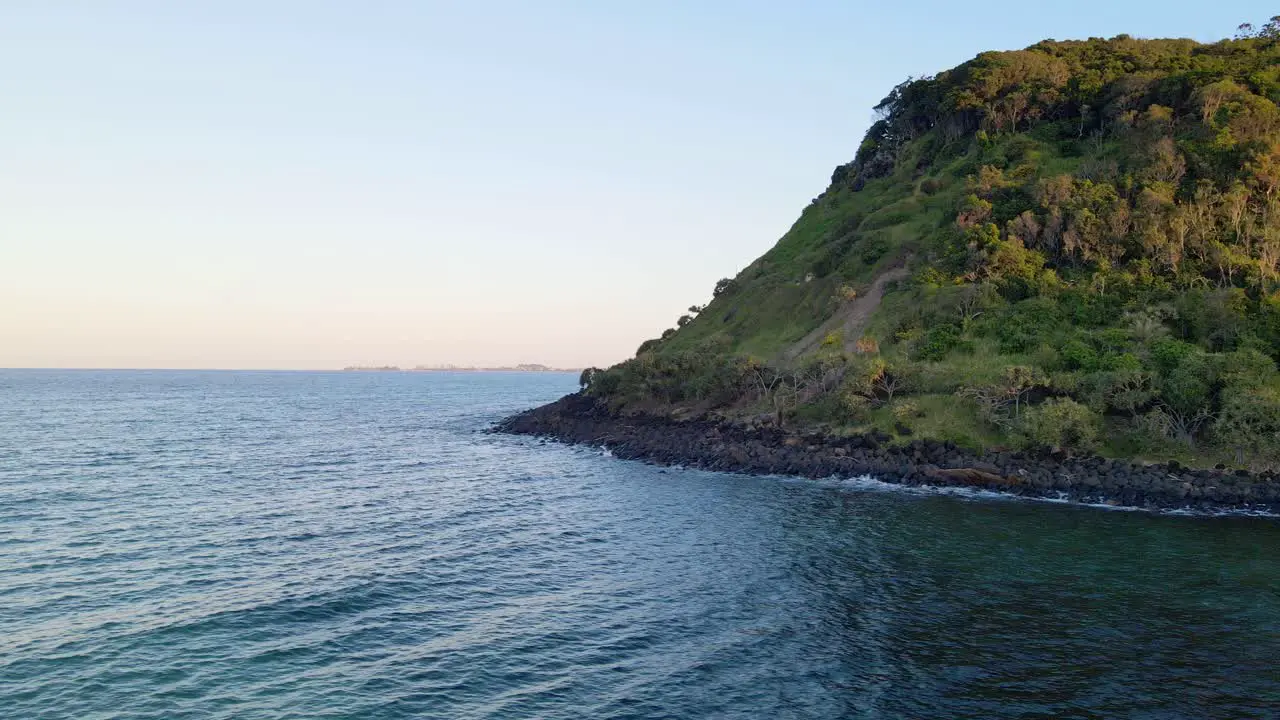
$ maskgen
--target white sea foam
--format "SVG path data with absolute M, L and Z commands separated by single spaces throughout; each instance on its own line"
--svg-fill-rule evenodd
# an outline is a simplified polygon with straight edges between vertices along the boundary
M 965 486 L 931 485 L 910 485 L 879 480 L 869 475 L 848 478 L 832 477 L 814 480 L 798 476 L 770 475 L 779 481 L 793 483 L 815 483 L 844 490 L 897 493 L 920 496 L 948 496 L 974 500 L 995 501 L 1028 501 L 1079 506 L 1111 511 L 1134 512 L 1146 512 L 1154 514 L 1195 517 L 1239 517 L 1280 518 L 1280 513 L 1259 509 L 1222 509 L 1210 510 L 1187 507 L 1173 508 L 1145 507 L 1115 504 L 1108 502 L 1094 502 L 1071 499 L 1065 492 L 1051 496 L 1021 495 Z M 604 457 L 613 458 L 613 454 L 606 446 L 591 450 Z M 665 466 L 671 470 L 693 469 L 680 464 Z M 697 469 L 698 472 L 724 472 Z
M 1112 511 L 1131 512 L 1149 512 L 1155 514 L 1204 517 L 1245 517 L 1280 518 L 1280 514 L 1261 509 L 1231 509 L 1209 510 L 1190 508 L 1157 508 L 1074 500 L 1063 492 L 1053 496 L 1030 496 L 962 486 L 910 485 L 882 481 L 868 475 L 851 478 L 826 478 L 815 482 L 845 490 L 872 492 L 886 492 L 922 496 L 949 496 L 975 500 L 1028 501 L 1079 506 Z M 785 478 L 808 483 L 803 478 Z

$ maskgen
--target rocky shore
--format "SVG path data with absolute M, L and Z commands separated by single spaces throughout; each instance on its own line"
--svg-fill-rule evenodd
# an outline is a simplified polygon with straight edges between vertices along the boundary
M 590 398 L 575 393 L 553 403 L 509 417 L 493 427 L 494 432 L 541 436 L 568 443 L 608 448 L 617 458 L 753 474 L 782 474 L 817 478 L 870 476 L 882 481 L 917 486 L 963 486 L 1017 495 L 1158 509 L 1186 509 L 1209 512 L 1232 511 L 1280 512 L 1280 476 L 1239 471 L 1188 469 L 1175 463 L 1147 465 L 1097 457 L 1069 457 L 1052 453 L 992 452 L 979 455 L 943 442 L 916 440 L 906 445 L 889 445 L 890 437 L 873 435 L 841 437 L 721 421 L 695 420 L 678 421 L 653 415 L 620 415 Z

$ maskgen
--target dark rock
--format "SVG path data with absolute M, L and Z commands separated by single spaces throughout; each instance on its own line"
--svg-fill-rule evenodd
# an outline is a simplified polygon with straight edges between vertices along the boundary
M 1049 453 L 995 451 L 980 455 L 959 449 L 952 443 L 915 438 L 905 446 L 889 446 L 892 437 L 882 433 L 853 437 L 829 437 L 819 433 L 794 434 L 772 425 L 772 414 L 743 421 L 710 419 L 705 413 L 678 418 L 638 414 L 621 415 L 591 398 L 575 393 L 555 402 L 502 420 L 490 431 L 539 436 L 567 442 L 609 447 L 617 458 L 749 473 L 785 473 L 808 477 L 872 475 L 887 483 L 963 485 L 988 488 L 1021 495 L 1066 496 L 1075 500 L 1103 501 L 1155 508 L 1192 506 L 1212 510 L 1246 507 L 1280 511 L 1280 480 L 1272 473 L 1253 475 L 1245 471 L 1188 470 L 1175 461 L 1147 467 L 1094 457 L 1071 458 L 1059 449 Z

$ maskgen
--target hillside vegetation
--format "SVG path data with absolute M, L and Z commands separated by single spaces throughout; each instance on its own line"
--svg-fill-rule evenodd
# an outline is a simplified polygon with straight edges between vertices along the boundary
M 584 390 L 625 411 L 730 416 L 840 434 L 879 431 L 900 439 L 929 437 L 983 450 L 996 445 L 1260 468 L 1280 462 L 1280 167 L 1280 21 L 1279 17 L 1257 30 L 1243 25 L 1240 37 L 1212 44 L 1127 37 L 1039 43 L 1022 51 L 984 53 L 952 70 L 899 84 L 876 108 L 878 117 L 850 162 L 836 168 L 829 185 L 771 251 L 716 287 L 713 298 L 618 367 L 583 372 Z

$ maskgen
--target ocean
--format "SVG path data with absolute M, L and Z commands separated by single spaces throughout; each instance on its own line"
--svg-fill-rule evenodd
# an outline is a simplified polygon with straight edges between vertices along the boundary
M 1280 522 L 1273 518 L 1176 516 L 893 488 L 862 479 L 799 480 L 662 468 L 614 459 L 606 452 L 484 432 L 496 419 L 575 390 L 577 377 L 565 374 L 369 373 L 0 370 L 0 719 L 253 718 L 1275 718 L 1280 713 Z

